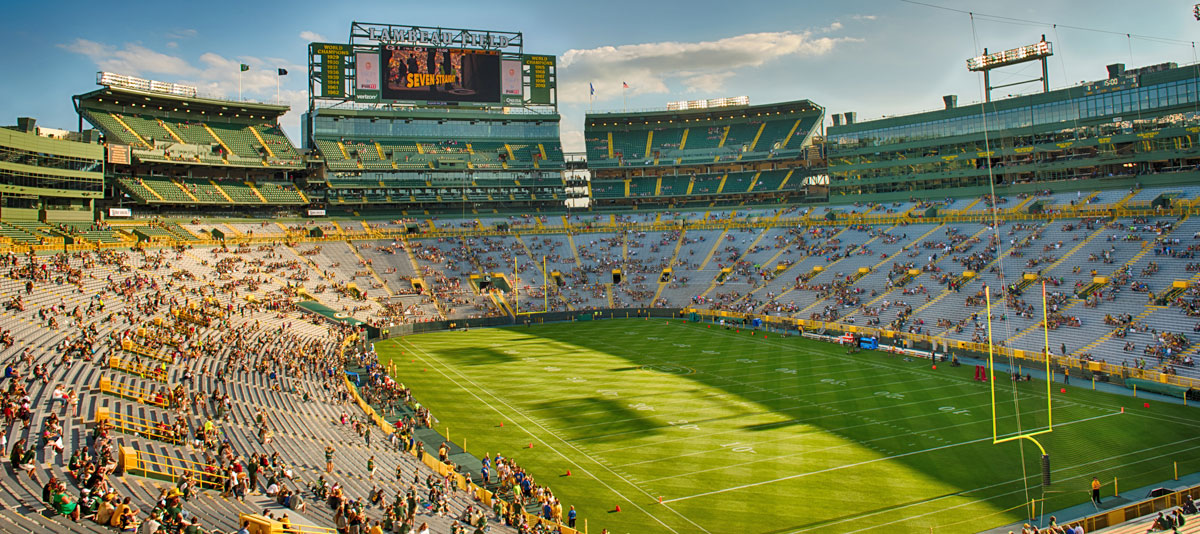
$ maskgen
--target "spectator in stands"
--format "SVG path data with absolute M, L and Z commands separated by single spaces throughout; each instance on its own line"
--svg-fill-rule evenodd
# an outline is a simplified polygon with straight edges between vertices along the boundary
M 146 520 L 142 522 L 138 529 L 138 534 L 153 534 L 157 533 L 162 525 L 160 519 L 162 518 L 156 513 L 152 513 Z
M 1171 530 L 1174 530 L 1175 526 L 1172 516 L 1168 516 L 1160 511 L 1158 515 L 1147 532 Z
M 10 456 L 10 462 L 14 471 L 24 470 L 32 481 L 38 481 L 36 471 L 37 468 L 35 454 L 33 449 L 25 449 L 26 440 L 23 438 L 14 443 Z
M 116 510 L 116 506 L 112 503 L 117 495 L 111 493 L 104 496 L 97 509 L 94 519 L 97 523 L 104 525 L 109 525 Z
M 1181 508 L 1176 508 L 1173 512 L 1173 521 L 1177 533 L 1179 528 L 1184 526 L 1186 522 L 1186 518 L 1185 518 Z
M 130 497 L 125 497 L 121 504 L 117 505 L 112 514 L 109 525 L 123 530 L 129 525 L 133 523 L 136 519 L 136 514 L 130 503 L 131 501 Z

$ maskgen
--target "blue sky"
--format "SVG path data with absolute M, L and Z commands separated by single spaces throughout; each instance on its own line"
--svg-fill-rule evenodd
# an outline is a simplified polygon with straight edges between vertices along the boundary
M 1104 77 L 1104 66 L 1118 61 L 1134 67 L 1168 61 L 1192 64 L 1196 53 L 1190 42 L 1200 37 L 1200 22 L 1193 20 L 1190 0 L 1013 2 L 930 0 L 926 3 L 979 13 L 973 26 L 968 15 L 897 0 L 821 2 L 708 1 L 506 2 L 311 1 L 281 2 L 127 2 L 121 5 L 70 1 L 47 3 L 8 3 L 0 20 L 0 40 L 8 52 L 0 56 L 0 124 L 14 124 L 16 116 L 35 116 L 43 126 L 74 129 L 77 121 L 69 97 L 95 89 L 95 71 L 104 70 L 196 85 L 206 94 L 237 96 L 237 64 L 253 66 L 243 77 L 243 96 L 264 101 L 275 100 L 275 67 L 288 68 L 280 95 L 294 109 L 281 122 L 299 145 L 299 114 L 305 102 L 305 44 L 315 39 L 344 43 L 352 20 L 525 32 L 526 52 L 559 55 L 559 93 L 563 138 L 569 150 L 581 148 L 583 115 L 591 104 L 596 110 L 621 110 L 623 80 L 631 86 L 625 93 L 629 109 L 662 108 L 667 101 L 747 95 L 754 104 L 809 98 L 833 113 L 855 110 L 862 119 L 940 108 L 943 94 L 959 94 L 960 104 L 981 100 L 980 77 L 966 71 L 964 60 L 984 47 L 995 51 L 1036 41 L 1043 32 L 1056 48 L 1049 69 L 1053 88 Z M 1036 65 L 996 72 L 994 84 L 1037 76 Z M 1002 90 L 1000 95 L 1036 89 L 1032 85 Z M 596 101 L 589 103 L 587 83 L 596 85 Z

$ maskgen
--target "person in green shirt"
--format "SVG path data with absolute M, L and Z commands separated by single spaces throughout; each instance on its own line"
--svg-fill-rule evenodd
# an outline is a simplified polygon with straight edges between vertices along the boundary
M 325 452 L 326 468 L 326 472 L 329 473 L 332 471 L 333 463 L 333 459 L 335 451 L 331 444 L 326 446 Z
M 80 511 L 77 503 L 73 501 L 67 493 L 64 491 L 53 495 L 51 502 L 55 509 L 62 515 L 70 517 L 73 521 L 78 522 L 80 517 Z
M 375 461 L 375 456 L 373 455 L 368 459 L 367 466 L 367 470 L 369 475 L 369 479 L 373 480 L 375 475 L 376 468 Z

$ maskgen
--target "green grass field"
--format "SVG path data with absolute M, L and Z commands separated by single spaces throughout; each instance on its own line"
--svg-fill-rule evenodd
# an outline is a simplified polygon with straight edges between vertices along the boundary
M 1100 476 L 1110 497 L 1115 476 L 1127 490 L 1171 478 L 1176 460 L 1181 474 L 1200 470 L 1200 421 L 1194 408 L 1154 403 L 1143 409 L 1141 400 L 1090 391 L 1087 384 L 1073 384 L 1064 395 L 1053 385 L 1053 432 L 1038 437 L 1051 456 L 1053 485 L 1042 493 L 1039 449 L 1027 440 L 992 445 L 991 395 L 987 384 L 973 381 L 973 367 L 951 368 L 874 352 L 849 355 L 839 346 L 797 338 L 766 337 L 671 319 L 602 321 L 422 334 L 376 344 L 383 363 L 395 362 L 399 380 L 451 430 L 451 438 L 477 456 L 500 452 L 515 459 L 588 520 L 591 532 L 635 533 L 931 532 L 974 532 L 1024 519 L 1027 499 L 1045 497 L 1048 512 L 1085 502 L 1091 477 Z M 1018 430 L 1017 405 L 1023 431 L 1042 429 L 1048 424 L 1045 381 L 1012 384 L 1006 375 L 997 378 L 998 430 L 1002 435 Z

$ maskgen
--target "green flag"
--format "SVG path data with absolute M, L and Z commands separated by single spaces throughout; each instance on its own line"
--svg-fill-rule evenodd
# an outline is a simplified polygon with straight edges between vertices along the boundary
M 240 67 L 240 71 L 244 72 L 249 70 L 249 65 L 245 64 L 241 64 Z

